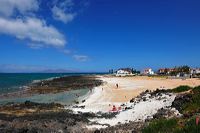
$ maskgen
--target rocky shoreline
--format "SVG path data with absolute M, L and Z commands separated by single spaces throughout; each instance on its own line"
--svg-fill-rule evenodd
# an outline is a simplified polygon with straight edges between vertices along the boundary
M 99 86 L 103 84 L 103 81 L 99 80 L 98 76 L 69 76 L 65 77 L 55 78 L 51 80 L 42 80 L 38 82 L 30 84 L 27 88 L 20 91 L 5 94 L 1 94 L 0 97 L 0 99 L 13 98 L 20 97 L 28 97 L 33 95 L 42 94 L 58 93 L 72 90 L 85 89 L 83 88 L 91 89 L 97 86 Z
M 183 110 L 183 104 L 188 103 L 186 102 L 191 102 L 193 93 L 192 92 L 178 93 L 174 93 L 170 90 L 158 90 L 152 91 L 147 90 L 139 95 L 139 96 L 130 100 L 130 103 L 136 105 L 141 102 L 151 102 L 151 100 L 155 99 L 159 100 L 164 103 L 167 102 L 164 98 L 172 95 L 176 95 L 174 100 L 170 106 L 166 106 L 163 108 L 158 109 L 156 113 L 152 116 L 147 117 L 145 120 L 129 121 L 125 123 L 119 123 L 114 126 L 106 125 L 105 124 L 106 128 L 95 129 L 95 128 L 91 129 L 87 128 L 89 125 L 98 124 L 100 123 L 90 120 L 95 119 L 115 119 L 120 112 L 101 113 L 101 112 L 96 113 L 88 112 L 83 113 L 83 112 L 74 113 L 72 110 L 66 109 L 63 105 L 54 103 L 47 104 L 41 103 L 35 103 L 28 101 L 24 103 L 18 104 L 12 104 L 12 103 L 5 105 L 0 106 L 0 132 L 4 133 L 11 132 L 20 133 L 24 132 L 26 133 L 45 132 L 66 133 L 70 132 L 101 133 L 124 132 L 142 132 L 144 128 L 148 126 L 152 121 L 163 119 L 168 119 L 175 118 L 180 119 L 185 118 L 183 119 L 189 118 L 195 114 L 190 113 L 186 113 L 180 114 Z M 125 111 L 132 110 L 135 108 L 131 106 L 126 108 L 125 107 Z M 104 126 L 101 123 L 100 126 Z
M 0 107 L 0 131 L 1 133 L 14 132 L 16 133 L 27 132 L 31 133 L 36 132 L 88 132 L 90 131 L 85 128 L 85 125 L 89 123 L 89 118 L 111 118 L 115 117 L 116 113 L 100 113 L 100 112 L 96 114 L 94 113 L 80 113 L 76 114 L 72 112 L 74 111 L 64 109 L 64 106 L 59 104 L 53 103 L 48 104 L 40 103 L 35 103 L 28 101 L 24 102 L 26 103 L 18 104 L 8 104 Z
M 30 132 L 28 133 L 37 132 L 115 132 L 113 131 L 123 132 L 124 130 L 134 132 L 139 132 L 145 125 L 145 121 L 140 121 L 136 122 L 132 121 L 124 124 L 119 124 L 115 126 L 109 126 L 108 128 L 97 130 L 90 130 L 86 128 L 86 126 L 92 124 L 91 119 L 102 119 L 100 118 L 110 119 L 114 118 L 119 112 L 109 113 L 82 113 L 80 112 L 75 114 L 73 111 L 64 109 L 64 106 L 59 104 L 54 103 L 48 104 L 39 103 L 35 103 L 28 101 L 24 103 L 20 104 L 8 104 L 0 107 L 0 132 Z M 158 90 L 155 92 L 146 91 L 136 98 L 131 100 L 130 102 L 134 102 L 136 103 L 140 101 L 146 101 L 145 96 L 150 93 L 152 97 L 163 94 L 169 92 L 165 92 Z M 164 114 L 162 113 L 158 116 L 164 116 Z M 131 108 L 126 108 L 127 111 Z M 152 119 L 152 118 L 148 120 L 150 121 Z M 164 111 L 160 111 L 158 112 L 162 112 Z

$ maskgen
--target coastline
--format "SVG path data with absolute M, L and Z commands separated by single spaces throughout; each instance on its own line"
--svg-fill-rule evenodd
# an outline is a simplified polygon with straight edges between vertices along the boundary
M 80 103 L 70 107 L 65 107 L 65 109 L 70 109 L 74 111 L 74 113 L 99 113 L 97 112 L 108 113 L 116 112 L 120 113 L 115 116 L 117 118 L 109 119 L 104 118 L 98 119 L 99 118 L 89 120 L 93 122 L 98 124 L 90 124 L 85 127 L 91 130 L 106 128 L 111 126 L 115 126 L 121 124 L 129 123 L 129 121 L 138 122 L 144 122 L 148 118 L 152 118 L 160 109 L 165 108 L 170 111 L 174 113 L 174 115 L 180 115 L 178 111 L 173 108 L 169 108 L 172 104 L 176 96 L 175 94 L 169 93 L 160 93 L 159 95 L 151 96 L 155 94 L 148 93 L 144 96 L 140 97 L 142 93 L 148 90 L 153 93 L 157 89 L 164 90 L 168 91 L 169 90 L 177 87 L 181 85 L 187 85 L 192 87 L 200 85 L 200 79 L 189 79 L 185 80 L 175 79 L 171 80 L 171 79 L 156 78 L 142 77 L 123 77 L 123 78 L 107 76 L 103 76 L 99 78 L 105 83 L 101 86 L 95 87 L 93 93 L 87 96 L 84 103 Z M 120 109 L 116 111 L 113 111 L 113 106 Z M 134 105 L 130 101 L 134 99 Z M 114 85 L 119 84 L 118 88 Z M 131 110 L 126 110 L 127 107 Z M 152 84 L 152 86 L 148 85 Z M 167 82 L 164 84 L 162 83 Z
M 49 103 L 33 103 L 29 101 L 19 104 L 10 104 L 3 106 L 1 106 L 0 115 L 2 115 L 2 121 L 0 118 L 0 126 L 2 122 L 8 125 L 8 129 L 10 129 L 9 125 L 15 124 L 20 128 L 28 128 L 31 129 L 35 127 L 31 122 L 37 121 L 36 129 L 41 130 L 45 132 L 50 131 L 59 131 L 61 126 L 62 131 L 77 132 L 85 131 L 83 132 L 106 131 L 110 132 L 119 131 L 123 129 L 130 131 L 140 131 L 148 122 L 153 120 L 158 117 L 158 118 L 163 117 L 168 118 L 173 117 L 178 118 L 182 116 L 178 109 L 180 105 L 178 104 L 174 107 L 174 101 L 179 104 L 179 100 L 177 100 L 177 94 L 170 91 L 172 89 L 181 85 L 197 86 L 200 85 L 200 79 L 187 79 L 187 80 L 155 78 L 147 77 L 125 77 L 101 76 L 97 75 L 96 78 L 104 83 L 99 86 L 91 87 L 93 88 L 92 92 L 88 92 L 84 95 L 79 97 L 77 102 L 70 106 L 64 106 L 59 104 Z M 23 125 L 19 125 L 22 121 L 20 120 L 28 120 L 28 123 Z M 49 124 L 52 122 L 54 123 L 54 129 L 45 123 Z M 12 118 L 14 121 L 8 123 L 7 119 L 8 120 Z M 44 113 L 40 112 L 40 110 L 46 111 Z M 19 118 L 15 115 L 23 115 L 19 117 Z M 31 116 L 31 120 L 26 118 Z M 27 127 L 27 124 L 32 126 Z M 66 124 L 68 125 L 66 129 Z M 118 84 L 118 87 L 115 85 Z M 49 122 L 49 118 L 51 122 Z
M 43 97 L 53 97 L 57 95 L 61 97 L 59 98 L 55 101 L 50 100 L 50 101 L 55 102 L 60 99 L 62 101 L 63 98 L 66 98 L 66 96 L 71 97 L 75 100 L 75 101 L 79 99 L 79 97 L 85 95 L 87 89 L 88 92 L 89 90 L 89 89 L 99 85 L 101 84 L 101 81 L 96 79 L 98 78 L 94 75 L 88 76 L 90 75 L 79 75 L 75 76 L 64 76 L 52 78 L 50 78 L 43 80 L 37 80 L 37 82 L 34 82 L 27 87 L 21 90 L 14 92 L 3 94 L 0 95 L 1 103 L 1 101 L 5 101 L 4 104 L 8 98 L 9 103 L 10 102 L 20 101 L 21 98 L 23 102 L 24 101 L 26 101 L 22 99 L 26 99 L 31 101 L 31 99 L 36 99 L 38 95 L 39 100 L 40 99 Z M 70 94 L 71 93 L 75 96 L 70 96 Z M 74 95 L 78 94 L 77 95 L 77 96 Z
M 88 106 L 88 110 L 90 107 L 92 112 L 92 106 L 101 106 L 105 108 L 107 110 L 100 110 L 98 111 L 109 112 L 107 111 L 113 107 L 108 106 L 110 105 L 109 104 L 113 105 L 117 105 L 128 102 L 133 98 L 138 96 L 141 93 L 147 90 L 149 90 L 153 91 L 157 89 L 172 89 L 177 87 L 181 85 L 187 85 L 192 87 L 199 86 L 200 84 L 200 80 L 198 79 L 189 79 L 185 80 L 177 79 L 155 78 L 143 76 L 127 77 L 123 77 L 105 76 L 101 76 L 98 78 L 104 82 L 104 84 L 102 85 L 94 88 L 94 93 L 88 95 L 86 99 L 86 102 L 80 104 L 80 106 Z M 116 88 L 116 84 L 120 85 L 118 86 L 120 87 Z

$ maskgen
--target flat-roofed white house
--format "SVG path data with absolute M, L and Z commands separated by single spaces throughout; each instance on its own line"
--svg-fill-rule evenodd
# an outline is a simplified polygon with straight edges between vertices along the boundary
M 143 73 L 145 75 L 154 75 L 155 74 L 153 70 L 150 68 L 148 68 L 144 70 Z
M 194 75 L 199 74 L 200 74 L 200 68 L 194 68 L 190 70 L 190 74 Z
M 124 68 L 120 69 L 118 69 L 116 73 L 116 76 L 120 76 L 118 77 L 123 76 L 128 76 L 133 75 L 132 70 L 133 69 L 126 68 L 122 69 Z

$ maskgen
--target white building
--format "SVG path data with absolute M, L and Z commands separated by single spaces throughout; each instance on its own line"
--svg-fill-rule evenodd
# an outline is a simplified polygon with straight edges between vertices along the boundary
M 200 74 L 200 68 L 194 68 L 196 69 L 191 69 L 190 72 L 192 75 Z
M 116 72 L 116 76 L 126 76 L 133 75 L 131 69 L 130 70 L 128 69 L 120 69 Z
M 154 71 L 150 68 L 148 68 L 144 70 L 143 73 L 145 75 L 154 75 Z

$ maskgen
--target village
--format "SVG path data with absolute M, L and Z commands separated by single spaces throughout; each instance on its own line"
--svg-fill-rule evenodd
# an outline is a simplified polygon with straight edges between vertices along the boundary
M 113 69 L 109 70 L 109 73 L 114 75 L 118 77 L 131 76 L 162 76 L 166 76 L 170 78 L 196 78 L 200 77 L 200 68 L 192 68 L 188 66 L 178 66 L 180 67 L 168 68 L 161 68 L 156 71 L 155 71 L 151 68 L 147 68 L 141 71 L 135 70 L 137 69 L 129 68 L 121 68 L 115 71 Z

